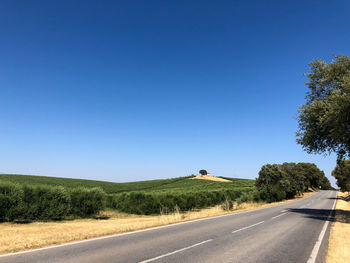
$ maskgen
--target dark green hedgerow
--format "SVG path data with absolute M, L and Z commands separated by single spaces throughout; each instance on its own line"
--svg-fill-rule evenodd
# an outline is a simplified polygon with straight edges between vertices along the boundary
M 23 201 L 22 203 L 23 195 L 23 191 L 21 187 L 17 185 L 10 183 L 1 183 L 0 186 L 0 219 L 1 221 L 8 220 L 12 220 L 19 217 L 23 209 Z
M 100 188 L 94 188 L 88 189 L 84 188 L 70 189 L 68 190 L 61 186 L 36 186 L 20 185 L 9 183 L 0 183 L 0 220 L 4 221 L 23 220 L 54 220 L 63 219 L 68 216 L 81 217 L 89 217 L 98 213 L 105 208 L 105 201 L 106 195 Z
M 246 189 L 238 190 L 209 191 L 191 192 L 181 193 L 177 192 L 171 193 L 160 192 L 152 193 L 135 192 L 119 194 L 117 195 L 109 196 L 108 201 L 109 206 L 123 212 L 135 214 L 158 214 L 162 212 L 173 212 L 176 206 L 182 211 L 187 211 L 193 209 L 198 209 L 217 205 L 227 200 L 237 200 L 243 193 L 249 191 Z
M 89 189 L 85 188 L 76 188 L 70 190 L 71 200 L 71 214 L 83 217 L 95 215 L 105 208 L 105 204 L 106 196 L 105 192 L 99 188 L 93 188 Z
M 68 192 L 61 186 L 57 187 L 39 186 L 34 187 L 32 186 L 23 186 L 24 195 L 23 198 L 24 208 L 21 217 L 24 219 L 37 220 L 62 219 L 68 215 L 70 211 L 71 203 L 70 196 Z

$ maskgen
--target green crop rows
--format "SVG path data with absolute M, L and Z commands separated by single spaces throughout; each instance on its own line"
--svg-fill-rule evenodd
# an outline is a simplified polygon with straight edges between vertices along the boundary
M 107 207 L 128 213 L 143 214 L 158 214 L 164 212 L 172 212 L 175 208 L 183 211 L 207 207 L 219 204 L 227 200 L 235 200 L 248 193 L 255 192 L 254 180 L 227 178 L 232 182 L 218 182 L 203 180 L 193 180 L 188 177 L 182 177 L 169 179 L 145 181 L 125 183 L 116 183 L 100 181 L 51 177 L 0 174 L 0 183 L 12 183 L 21 186 L 29 185 L 32 187 L 62 187 L 70 193 L 76 188 L 85 189 L 100 187 L 107 195 L 106 203 Z

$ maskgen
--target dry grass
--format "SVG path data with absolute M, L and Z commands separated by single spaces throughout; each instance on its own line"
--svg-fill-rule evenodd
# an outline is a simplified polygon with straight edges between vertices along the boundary
M 342 263 L 350 261 L 350 200 L 349 202 L 350 193 L 343 193 L 339 192 L 336 207 L 336 212 L 335 216 L 334 221 L 331 228 L 327 258 L 327 263 Z
M 239 212 L 252 210 L 256 209 L 294 201 L 295 199 L 271 204 L 263 203 L 242 203 L 239 207 L 232 211 L 225 211 L 219 206 L 214 207 L 197 211 L 192 211 L 184 213 L 175 213 L 167 215 L 153 216 L 145 216 L 131 215 L 109 211 L 104 212 L 104 216 L 110 217 L 108 220 L 82 219 L 70 221 L 52 222 L 35 222 L 27 224 L 0 223 L 0 253 L 6 253 L 29 249 L 37 248 L 51 245 L 80 240 L 101 236 L 125 232 L 186 221 L 202 218 L 235 213 Z M 304 197 L 309 196 L 314 193 L 305 193 Z M 299 196 L 297 199 L 303 198 Z
M 196 176 L 189 179 L 193 179 L 207 180 L 211 181 L 224 182 L 228 182 L 232 183 L 230 182 L 233 182 L 227 179 L 222 178 L 209 175 L 196 175 Z

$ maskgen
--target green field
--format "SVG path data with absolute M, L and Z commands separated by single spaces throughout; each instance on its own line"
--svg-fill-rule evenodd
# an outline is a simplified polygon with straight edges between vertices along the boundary
M 100 181 L 77 179 L 37 176 L 30 175 L 0 174 L 0 183 L 11 183 L 23 187 L 27 185 L 38 188 L 43 187 L 62 187 L 70 193 L 75 189 L 91 189 L 97 187 L 101 188 L 107 195 L 105 204 L 108 208 L 117 210 L 123 212 L 137 214 L 158 214 L 165 211 L 170 212 L 179 209 L 183 211 L 194 209 L 199 209 L 220 204 L 227 200 L 235 201 L 239 200 L 252 200 L 254 197 L 254 180 L 230 178 L 225 178 L 232 182 L 221 182 L 202 180 L 192 180 L 190 176 L 167 179 L 121 183 L 117 183 Z
M 65 178 L 52 177 L 27 175 L 7 174 L 0 174 L 0 182 L 8 182 L 20 184 L 35 185 L 62 186 L 66 188 L 86 187 L 87 188 L 100 187 L 108 194 L 116 194 L 126 192 L 140 191 L 149 193 L 152 192 L 195 192 L 209 190 L 234 189 L 241 189 L 245 188 L 250 189 L 254 186 L 254 180 L 230 178 L 226 178 L 232 181 L 232 183 L 218 182 L 202 180 L 189 180 L 190 176 L 167 179 L 143 181 L 120 183 L 90 180 Z

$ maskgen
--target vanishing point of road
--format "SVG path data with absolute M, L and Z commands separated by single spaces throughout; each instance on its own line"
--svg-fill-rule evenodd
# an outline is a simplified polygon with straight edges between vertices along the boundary
M 283 204 L 251 211 L 175 224 L 166 226 L 65 244 L 52 247 L 22 252 L 0 256 L 0 262 L 15 263 L 29 262 L 42 263 L 52 262 L 57 263 L 121 262 L 126 263 L 192 262 L 240 262 L 249 263 L 254 262 L 265 263 L 306 262 L 304 263 L 324 262 L 326 257 L 331 216 L 336 200 L 336 191 L 320 191 L 306 198 Z

